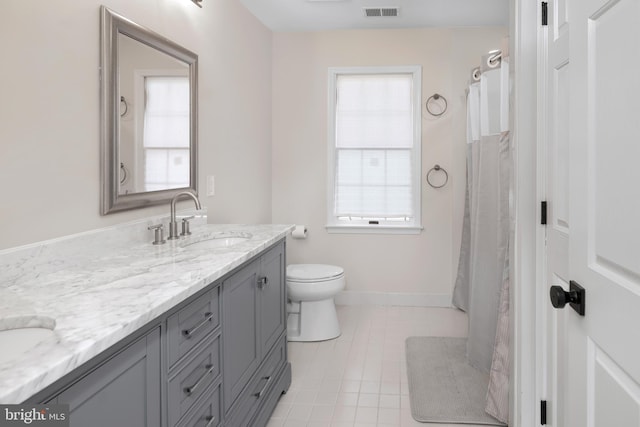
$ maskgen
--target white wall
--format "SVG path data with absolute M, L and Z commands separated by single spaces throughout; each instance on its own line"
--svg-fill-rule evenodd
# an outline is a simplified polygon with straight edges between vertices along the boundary
M 168 205 L 100 217 L 99 152 L 99 8 L 102 4 L 199 54 L 199 141 L 200 145 L 199 180 L 201 199 L 208 208 L 211 222 L 270 222 L 271 215 L 271 33 L 235 0 L 204 0 L 202 10 L 188 0 L 73 0 L 43 1 L 3 0 L 0 4 L 0 47 L 3 57 L 0 76 L 0 249 L 169 212 Z M 204 177 L 210 173 L 216 176 L 216 196 L 204 197 Z
M 408 294 L 420 303 L 448 304 L 457 266 L 464 201 L 465 180 L 466 88 L 470 70 L 479 64 L 480 56 L 492 49 L 500 48 L 502 39 L 507 35 L 507 28 L 494 28 L 382 30 L 364 30 L 303 33 L 275 33 L 273 40 L 273 223 L 304 223 L 310 228 L 307 240 L 289 240 L 288 262 L 330 263 L 344 266 L 347 276 L 347 290 L 359 292 L 380 292 Z M 432 118 L 423 109 L 422 160 L 422 219 L 424 230 L 420 235 L 366 235 L 328 234 L 324 227 L 326 223 L 327 117 L 327 68 L 333 66 L 416 65 L 423 66 L 423 101 L 436 92 L 445 96 L 449 105 L 448 111 L 439 118 Z M 435 164 L 439 164 L 449 171 L 449 185 L 437 191 L 424 182 L 425 173 Z

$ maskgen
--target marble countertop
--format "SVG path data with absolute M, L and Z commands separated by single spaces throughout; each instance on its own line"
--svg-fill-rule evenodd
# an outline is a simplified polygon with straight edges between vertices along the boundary
M 0 403 L 6 404 L 22 402 L 180 303 L 284 237 L 293 229 L 291 225 L 202 225 L 193 228 L 191 236 L 156 246 L 152 245 L 147 231 L 144 242 L 119 242 L 115 239 L 104 241 L 109 230 L 51 244 L 37 244 L 15 250 L 0 251 L 0 330 L 29 326 L 55 327 L 53 337 L 41 343 L 17 360 L 0 362 Z M 250 238 L 228 247 L 210 248 L 186 245 L 225 233 L 231 235 L 242 233 Z M 147 224 L 136 224 L 139 229 Z

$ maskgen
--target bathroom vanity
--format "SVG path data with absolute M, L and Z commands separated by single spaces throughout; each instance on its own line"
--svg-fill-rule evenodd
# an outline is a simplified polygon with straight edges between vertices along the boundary
M 7 318 L 32 315 L 32 325 L 40 318 L 55 319 L 55 339 L 42 342 L 18 360 L 0 363 L 0 403 L 69 403 L 71 426 L 112 426 L 116 425 L 157 427 L 192 426 L 262 426 L 266 424 L 281 394 L 287 391 L 291 380 L 291 369 L 287 360 L 286 335 L 285 237 L 292 226 L 203 226 L 191 236 L 156 248 L 146 241 L 126 249 L 101 251 L 102 257 L 80 255 L 59 261 L 64 268 L 53 267 L 56 262 L 39 263 L 35 260 L 48 250 L 29 246 L 22 255 L 0 253 L 0 263 L 14 266 L 2 279 L 0 313 Z M 39 264 L 41 281 L 15 274 L 29 263 Z M 38 293 L 48 289 L 52 298 L 48 306 Z M 69 242 L 58 242 L 57 251 L 71 251 Z

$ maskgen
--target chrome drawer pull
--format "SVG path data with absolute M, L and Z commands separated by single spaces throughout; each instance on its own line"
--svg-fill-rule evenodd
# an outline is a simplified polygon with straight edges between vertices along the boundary
M 264 386 L 259 392 L 255 393 L 254 394 L 255 397 L 259 399 L 259 397 L 260 399 L 267 388 L 272 378 L 272 376 L 267 376 L 262 378 L 262 379 L 266 380 L 266 382 Z
M 208 422 L 205 427 L 211 427 L 214 425 L 216 418 L 215 416 L 207 416 L 205 419 L 205 421 L 209 421 Z
M 210 364 L 209 364 L 204 367 L 208 370 L 196 381 L 196 383 L 189 387 L 184 388 L 184 391 L 188 396 L 195 392 L 195 390 L 199 387 L 206 377 L 214 372 L 214 365 Z
M 182 331 L 182 333 L 187 339 L 191 337 L 194 333 L 208 322 L 212 320 L 214 314 L 211 312 L 207 312 L 204 314 L 206 318 L 200 323 L 191 329 L 185 330 Z

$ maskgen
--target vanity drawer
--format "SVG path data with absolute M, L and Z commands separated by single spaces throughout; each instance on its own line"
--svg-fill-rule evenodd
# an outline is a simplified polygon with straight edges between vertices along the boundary
M 253 377 L 246 388 L 242 391 L 234 405 L 227 420 L 227 425 L 236 427 L 247 426 L 249 422 L 253 417 L 260 406 L 268 397 L 273 386 L 277 381 L 277 376 L 286 362 L 286 333 L 282 337 L 274 347 L 269 355 Z
M 220 375 L 220 337 L 216 336 L 207 339 L 203 344 L 202 348 L 198 348 L 196 356 L 186 360 L 184 364 L 168 381 L 168 411 L 169 425 L 174 426 L 180 419 L 204 393 L 209 387 Z
M 220 384 L 206 391 L 204 398 L 196 404 L 194 410 L 189 412 L 179 424 L 178 427 L 216 427 L 220 425 L 221 415 L 220 411 L 221 403 L 221 399 Z
M 168 318 L 167 325 L 167 341 L 168 363 L 170 368 L 183 356 L 219 325 L 220 321 L 219 317 L 219 291 L 220 287 L 216 287 L 203 295 L 179 311 Z

